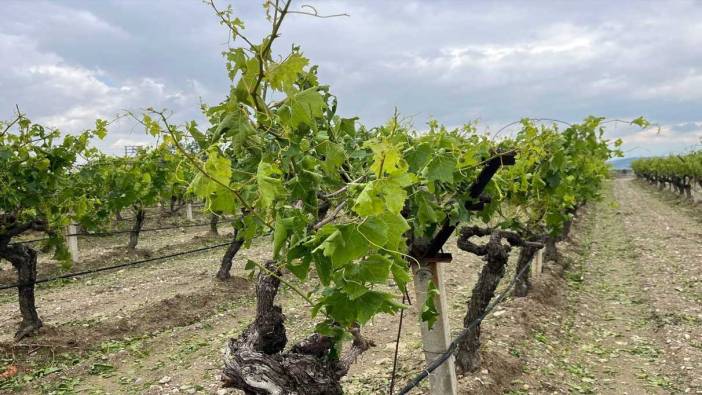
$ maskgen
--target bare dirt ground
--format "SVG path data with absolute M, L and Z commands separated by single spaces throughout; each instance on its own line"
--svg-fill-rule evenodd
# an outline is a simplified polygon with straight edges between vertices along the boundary
M 603 201 L 587 214 L 574 242 L 566 252 L 566 259 L 572 264 L 566 275 L 568 281 L 567 304 L 559 320 L 539 318 L 531 336 L 524 346 L 527 355 L 524 373 L 511 389 L 511 393 L 567 393 L 640 394 L 702 393 L 702 232 L 700 211 L 675 199 L 665 198 L 644 185 L 630 179 L 617 179 Z
M 702 231 L 700 210 L 681 205 L 631 181 L 620 179 L 613 182 L 604 200 L 581 214 L 576 223 L 572 242 L 562 244 L 563 261 L 571 266 L 563 274 L 559 265 L 547 265 L 528 298 L 508 299 L 483 324 L 482 370 L 460 379 L 461 393 L 515 394 L 570 393 L 642 394 L 647 393 L 702 393 Z M 18 366 L 19 374 L 0 380 L 0 393 L 94 394 L 237 393 L 219 388 L 220 355 L 227 338 L 237 336 L 253 317 L 255 307 L 253 284 L 244 278 L 243 262 L 249 258 L 260 261 L 269 256 L 269 242 L 263 239 L 236 257 L 232 280 L 223 283 L 214 279 L 223 248 L 37 288 L 39 311 L 47 327 L 37 336 L 14 345 L 10 338 L 19 319 L 15 292 L 0 291 L 0 373 L 10 366 Z M 363 355 L 344 380 L 345 391 L 351 394 L 372 394 L 388 392 L 398 317 L 383 316 L 374 320 L 365 332 L 377 345 Z M 482 261 L 457 249 L 449 242 L 455 260 L 446 266 L 450 324 L 454 334 L 460 330 L 466 305 Z M 207 228 L 186 228 L 145 236 L 141 245 L 154 256 L 226 241 L 226 237 L 206 239 Z M 397 389 L 422 368 L 423 360 L 415 305 L 407 313 L 399 344 Z M 283 288 L 278 299 L 286 315 L 290 342 L 306 336 L 315 324 L 299 296 Z M 86 266 L 104 266 L 103 249 L 112 251 L 119 243 L 102 239 L 102 244 L 92 246 Z M 105 259 L 125 259 L 117 249 Z M 428 393 L 425 383 L 414 393 Z

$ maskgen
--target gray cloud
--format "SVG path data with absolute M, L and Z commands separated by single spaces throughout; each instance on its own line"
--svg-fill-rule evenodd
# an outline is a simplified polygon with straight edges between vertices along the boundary
M 521 117 L 551 117 L 573 122 L 590 114 L 632 119 L 642 114 L 661 125 L 661 132 L 636 130 L 619 126 L 608 131 L 612 137 L 622 137 L 631 156 L 686 150 L 702 138 L 702 50 L 702 5 L 693 1 L 665 2 L 528 2 L 516 2 L 320 1 L 315 4 L 322 13 L 349 12 L 350 18 L 317 19 L 291 14 L 276 49 L 282 52 L 297 42 L 312 62 L 320 65 L 320 77 L 339 97 L 342 114 L 359 115 L 364 123 L 372 125 L 386 121 L 396 106 L 403 114 L 412 116 L 419 129 L 432 116 L 449 125 L 458 125 L 474 119 L 492 130 Z M 121 1 L 40 3 L 9 1 L 2 4 L 6 22 L 0 28 L 0 54 L 8 71 L 0 79 L 0 111 L 8 115 L 16 102 L 33 116 L 71 130 L 85 126 L 97 116 L 107 116 L 123 108 L 136 109 L 150 105 L 172 109 L 176 120 L 197 119 L 199 98 L 216 103 L 229 90 L 220 53 L 227 45 L 227 33 L 206 6 L 196 1 Z M 259 39 L 267 30 L 260 3 L 235 1 L 235 11 L 246 23 L 248 36 Z M 124 124 L 106 144 L 116 150 L 126 141 L 146 140 L 140 132 Z

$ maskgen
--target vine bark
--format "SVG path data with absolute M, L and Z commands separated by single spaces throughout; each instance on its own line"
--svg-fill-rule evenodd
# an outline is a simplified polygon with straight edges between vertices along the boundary
M 145 217 L 145 213 L 143 208 L 138 208 L 136 211 L 135 221 L 131 230 L 129 239 L 128 248 L 130 250 L 134 250 L 138 243 L 139 234 L 143 226 L 144 221 Z
M 330 338 L 316 333 L 292 346 L 289 351 L 284 352 L 287 340 L 284 323 L 285 317 L 280 306 L 274 304 L 279 287 L 282 273 L 277 267 L 275 261 L 267 261 L 264 270 L 259 273 L 256 286 L 257 306 L 256 318 L 237 339 L 230 339 L 225 349 L 222 379 L 225 387 L 234 387 L 242 390 L 248 395 L 279 394 L 327 394 L 334 395 L 343 393 L 340 380 L 347 373 L 350 366 L 360 354 L 374 344 L 362 337 L 358 328 L 352 331 L 354 339 L 350 349 L 337 360 L 330 355 L 333 345 Z

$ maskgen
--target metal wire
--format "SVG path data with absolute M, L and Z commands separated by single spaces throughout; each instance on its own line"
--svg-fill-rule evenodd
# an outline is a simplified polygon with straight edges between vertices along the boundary
M 399 348 L 399 342 L 401 337 L 401 333 L 403 324 L 404 313 L 405 309 L 401 309 L 398 327 L 396 338 L 393 361 L 393 365 L 389 390 L 389 394 L 392 394 L 394 391 L 395 382 L 397 367 Z M 403 297 L 402 302 L 404 304 L 406 300 L 406 293 L 403 293 Z
M 132 233 L 132 230 L 123 230 L 119 231 L 99 232 L 83 232 L 68 234 L 64 235 L 67 237 L 72 236 L 99 237 L 105 237 L 114 235 Z M 189 224 L 174 226 L 141 229 L 138 233 L 144 232 L 170 230 L 174 229 L 196 227 L 207 226 L 211 225 L 209 221 L 208 223 Z M 51 238 L 46 237 L 42 238 L 12 242 L 8 244 L 24 244 L 48 240 Z
M 37 280 L 32 283 L 16 283 L 8 285 L 4 285 L 0 286 L 0 290 L 15 288 L 19 287 L 39 284 L 53 281 L 61 279 L 71 278 L 99 272 L 111 270 L 149 262 L 171 258 L 184 255 L 213 249 L 229 245 L 232 242 L 228 242 L 214 245 L 186 251 L 140 260 L 122 263 L 114 265 L 93 269 L 53 276 Z

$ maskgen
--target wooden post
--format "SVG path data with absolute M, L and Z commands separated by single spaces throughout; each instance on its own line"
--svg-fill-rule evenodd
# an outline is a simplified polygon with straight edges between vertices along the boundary
M 420 322 L 423 347 L 426 364 L 431 362 L 446 352 L 451 341 L 449 329 L 448 314 L 448 307 L 445 290 L 443 268 L 436 261 L 432 262 L 425 262 L 419 267 L 413 266 L 416 297 L 415 305 L 420 309 L 426 301 L 428 286 L 432 280 L 440 293 L 434 301 L 439 317 L 430 331 L 426 322 Z M 429 375 L 431 395 L 455 395 L 457 390 L 457 382 L 455 370 L 455 358 L 452 356 Z
M 189 201 L 186 206 L 186 216 L 189 221 L 192 221 L 193 219 L 192 205 Z
M 68 225 L 67 235 L 67 242 L 70 254 L 73 262 L 76 263 L 80 261 L 80 256 L 78 244 L 78 238 L 77 234 L 78 232 L 78 228 L 77 224 L 72 223 Z
M 530 270 L 532 278 L 536 278 L 540 277 L 543 270 L 543 257 L 544 251 L 542 247 L 535 253 L 533 257 L 531 262 L 531 266 Z

